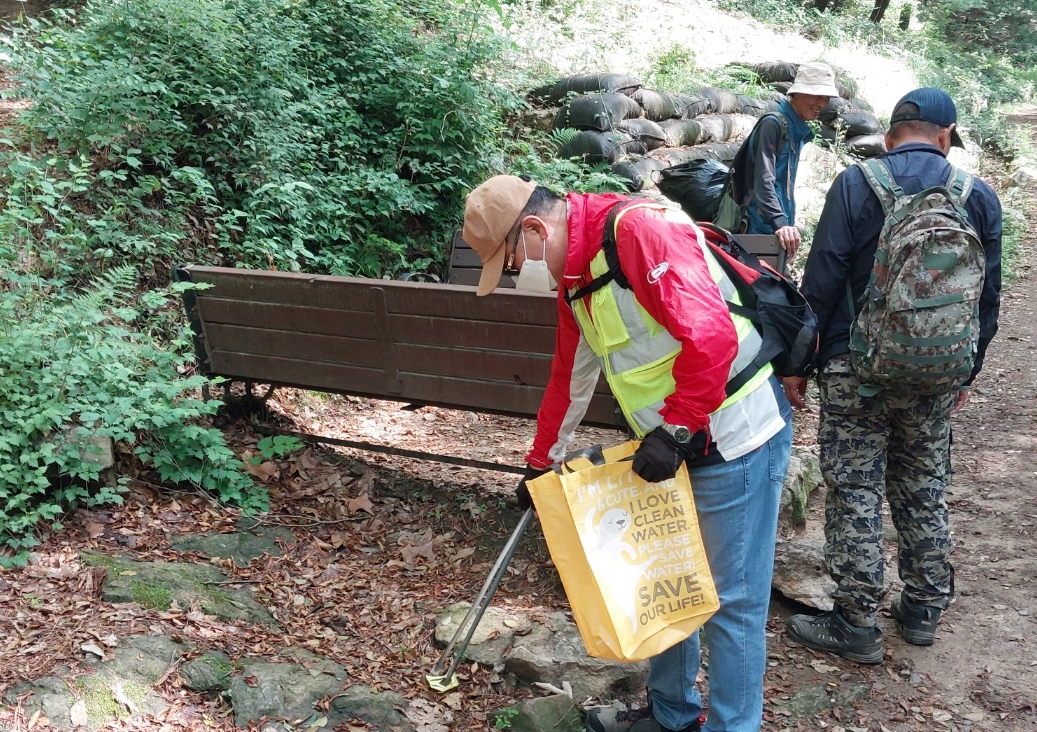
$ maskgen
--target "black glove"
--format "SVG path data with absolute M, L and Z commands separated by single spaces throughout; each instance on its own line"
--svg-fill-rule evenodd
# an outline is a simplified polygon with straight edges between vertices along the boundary
M 645 437 L 635 453 L 632 469 L 635 474 L 647 481 L 652 483 L 659 482 L 673 478 L 685 456 L 683 446 L 671 435 L 661 427 L 657 427 Z
M 545 474 L 551 470 L 550 468 L 544 469 L 537 469 L 527 464 L 525 472 L 516 489 L 516 497 L 520 510 L 524 511 L 531 507 L 532 503 L 530 494 L 526 484 L 528 480 L 532 480 Z

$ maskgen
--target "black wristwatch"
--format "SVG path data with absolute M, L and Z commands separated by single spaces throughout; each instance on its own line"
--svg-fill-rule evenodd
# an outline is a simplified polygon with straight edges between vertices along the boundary
M 690 441 L 692 434 L 689 428 L 684 426 L 669 424 L 663 421 L 661 428 L 673 437 L 678 444 L 686 444 Z

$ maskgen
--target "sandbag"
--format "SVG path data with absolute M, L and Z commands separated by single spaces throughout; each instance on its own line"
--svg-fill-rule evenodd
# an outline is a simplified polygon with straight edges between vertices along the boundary
M 559 148 L 558 158 L 582 158 L 585 162 L 592 163 L 605 161 L 611 163 L 616 161 L 625 155 L 635 154 L 642 155 L 647 152 L 644 144 L 627 134 L 618 132 L 582 131 Z
M 825 107 L 818 113 L 818 120 L 824 125 L 834 126 L 841 112 L 851 108 L 849 102 L 839 97 L 833 97 Z
M 857 136 L 847 141 L 847 149 L 850 155 L 861 158 L 869 158 L 877 156 L 885 152 L 885 137 L 884 133 L 873 133 L 875 134 Z
M 705 97 L 700 95 L 686 94 L 672 94 L 671 97 L 675 104 L 678 116 L 685 119 L 692 119 L 701 115 L 708 113 L 711 105 L 711 101 Z
M 632 76 L 616 73 L 600 73 L 598 74 L 583 74 L 566 77 L 556 82 L 539 87 L 530 92 L 528 96 L 531 101 L 544 104 L 556 105 L 563 101 L 569 94 L 574 93 L 583 94 L 593 92 L 616 92 L 630 95 L 637 89 L 641 87 L 641 82 Z
M 758 119 L 750 115 L 732 114 L 723 115 L 708 115 L 700 117 L 695 120 L 700 123 L 703 131 L 703 141 L 727 142 L 731 140 L 744 138 L 751 132 Z
M 713 221 L 716 216 L 729 167 L 711 158 L 702 158 L 662 170 L 659 176 L 658 188 L 666 197 L 678 203 L 681 207 L 694 221 Z
M 668 93 L 640 88 L 630 96 L 644 109 L 644 118 L 657 122 L 681 116 L 674 101 L 673 96 Z
M 709 100 L 710 104 L 710 113 L 719 114 L 729 114 L 738 112 L 739 108 L 738 97 L 733 93 L 723 89 L 710 87 L 705 87 L 700 90 L 699 94 Z
M 760 99 L 744 95 L 738 96 L 739 110 L 741 114 L 751 115 L 758 118 L 770 111 L 776 110 L 779 105 L 777 101 Z
M 845 82 L 837 78 L 835 82 L 835 85 L 840 97 L 848 100 L 857 95 L 857 84 L 851 79 L 849 79 Z
M 850 105 L 858 109 L 869 112 L 874 113 L 874 109 L 868 101 L 859 97 L 851 97 L 849 100 Z
M 682 120 L 665 120 L 659 124 L 666 137 L 666 146 L 675 148 L 696 145 L 707 140 L 701 125 L 698 120 Z
M 768 85 L 772 90 L 777 92 L 783 95 L 787 96 L 789 88 L 792 86 L 792 82 L 775 82 Z
M 555 130 L 568 127 L 583 130 L 607 131 L 616 129 L 621 121 L 641 116 L 642 111 L 641 106 L 628 96 L 618 93 L 611 92 L 588 94 L 571 99 L 562 106 L 555 118 L 553 125 Z
M 657 184 L 655 179 L 659 172 L 668 168 L 667 161 L 641 156 L 630 155 L 621 159 L 611 165 L 611 170 L 614 174 L 623 178 L 628 182 L 628 190 L 632 192 L 655 189 Z
M 839 123 L 843 129 L 843 135 L 845 139 L 850 139 L 855 137 L 874 134 L 882 130 L 882 124 L 875 115 L 865 111 L 849 108 L 841 113 L 839 117 Z
M 798 64 L 786 62 L 763 62 L 750 66 L 763 83 L 781 82 L 785 82 L 789 83 L 793 82 L 799 66 Z
M 677 149 L 665 147 L 651 152 L 650 157 L 658 160 L 665 161 L 669 167 L 697 159 L 710 158 L 726 163 L 732 162 L 741 144 L 740 142 L 708 142 L 696 146 Z
M 628 134 L 633 138 L 643 143 L 648 151 L 654 150 L 666 144 L 667 136 L 663 129 L 657 123 L 647 119 L 628 119 L 619 123 L 617 130 Z

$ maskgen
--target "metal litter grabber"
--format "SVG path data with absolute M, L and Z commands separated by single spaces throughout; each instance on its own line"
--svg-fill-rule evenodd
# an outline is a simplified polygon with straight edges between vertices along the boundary
M 509 563 L 522 537 L 533 519 L 534 511 L 531 506 L 524 513 L 496 561 L 470 609 L 458 627 L 442 655 L 425 678 L 433 690 L 444 692 L 457 687 L 459 683 L 455 672 L 484 613 L 492 600 Z M 463 640 L 457 644 L 463 633 Z

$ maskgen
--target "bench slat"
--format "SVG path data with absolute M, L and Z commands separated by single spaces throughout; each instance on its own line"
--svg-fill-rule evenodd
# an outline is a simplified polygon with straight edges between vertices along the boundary
M 211 355 L 215 372 L 263 383 L 383 399 L 388 398 L 415 403 L 530 418 L 536 415 L 543 395 L 544 387 L 495 381 L 453 378 L 400 371 L 399 377 L 402 389 L 399 394 L 387 395 L 385 389 L 385 371 L 333 363 L 303 361 L 285 358 L 219 351 Z M 584 422 L 605 427 L 616 427 L 614 404 L 610 396 L 598 393 L 592 401 Z

